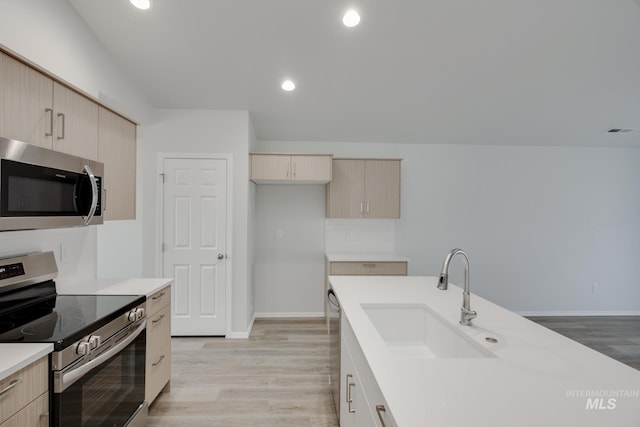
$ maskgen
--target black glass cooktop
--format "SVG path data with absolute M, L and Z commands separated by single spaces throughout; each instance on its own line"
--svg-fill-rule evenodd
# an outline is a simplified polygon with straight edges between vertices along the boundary
M 60 350 L 89 334 L 93 331 L 102 326 L 145 301 L 145 296 L 117 295 L 55 295 L 45 298 L 38 302 L 0 316 L 0 342 L 47 343 L 53 343 L 55 352 Z

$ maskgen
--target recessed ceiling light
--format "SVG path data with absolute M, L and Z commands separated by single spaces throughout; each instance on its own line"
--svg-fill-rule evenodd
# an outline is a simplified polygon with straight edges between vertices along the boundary
M 281 86 L 283 90 L 288 91 L 293 91 L 295 88 L 296 87 L 293 81 L 289 80 L 285 80 L 282 84 Z
M 354 10 L 350 10 L 345 13 L 345 14 L 343 18 L 343 24 L 348 27 L 353 27 L 358 25 L 360 21 L 360 15 Z
M 151 5 L 150 2 L 150 0 L 130 0 L 131 4 L 132 4 L 137 8 L 144 10 L 149 9 Z

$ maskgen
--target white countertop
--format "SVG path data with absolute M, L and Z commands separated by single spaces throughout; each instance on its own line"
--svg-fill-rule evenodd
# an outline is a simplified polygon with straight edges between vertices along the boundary
M 61 294 L 99 294 L 122 295 L 144 295 L 148 297 L 164 287 L 172 283 L 174 279 L 168 278 L 138 278 L 134 279 L 98 279 L 86 281 L 71 285 L 65 285 Z
M 526 427 L 607 426 L 640 426 L 640 372 L 475 295 L 471 295 L 471 308 L 479 313 L 472 326 L 459 325 L 462 290 L 452 284 L 447 291 L 437 290 L 435 277 L 363 276 L 331 276 L 329 280 L 342 305 L 342 312 L 351 325 L 394 419 L 399 427 L 446 426 Z M 458 359 L 433 359 L 403 358 L 392 353 L 378 334 L 362 307 L 361 303 L 423 303 L 494 354 L 496 358 Z M 615 398 L 615 409 L 587 409 L 587 400 L 592 397 L 604 397 L 604 407 L 610 398 Z M 487 336 L 498 338 L 497 345 L 485 342 Z
M 53 351 L 53 344 L 27 343 L 2 343 L 0 346 L 0 380 L 5 378 L 45 356 Z
M 325 254 L 329 262 L 407 262 L 411 260 L 409 258 L 395 253 L 377 253 L 355 252 L 334 252 Z

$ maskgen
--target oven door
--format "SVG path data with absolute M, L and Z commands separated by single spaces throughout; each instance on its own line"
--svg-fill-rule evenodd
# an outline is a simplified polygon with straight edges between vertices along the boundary
M 144 403 L 145 381 L 146 323 L 144 319 L 134 327 L 117 334 L 94 351 L 98 354 L 89 361 L 78 366 L 74 365 L 54 374 L 54 387 L 52 423 L 54 427 L 119 427 L 146 424 L 146 407 Z

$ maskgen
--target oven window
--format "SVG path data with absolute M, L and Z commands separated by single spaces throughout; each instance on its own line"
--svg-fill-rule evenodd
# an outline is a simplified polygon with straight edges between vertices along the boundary
M 54 394 L 54 426 L 63 427 L 120 427 L 124 425 L 144 401 L 145 382 L 144 384 L 146 333 L 142 333 L 137 339 L 119 353 L 86 374 L 74 384 L 62 392 Z

